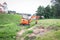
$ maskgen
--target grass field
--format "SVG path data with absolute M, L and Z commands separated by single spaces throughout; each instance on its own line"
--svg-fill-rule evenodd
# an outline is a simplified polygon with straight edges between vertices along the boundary
M 40 23 L 37 25 L 42 26 L 46 28 L 49 27 L 53 27 L 55 28 L 51 29 L 51 31 L 49 31 L 43 36 L 42 37 L 38 35 L 33 39 L 34 40 L 60 40 L 60 19 L 42 19 L 38 21 Z M 25 40 L 30 40 L 31 39 L 32 40 L 32 39 L 27 36 L 27 35 L 31 33 L 31 30 L 30 32 L 29 30 L 30 33 L 27 34 L 26 32 L 24 38 L 25 36 Z M 57 29 L 57 30 L 56 31 L 56 29 Z
M 50 26 L 60 26 L 60 19 L 41 19 L 40 21 L 39 19 L 39 24 L 45 26 L 45 27 Z
M 6 14 L 2 13 L 4 14 L 0 14 L 0 40 L 15 40 L 16 36 L 16 33 L 22 29 L 23 29 L 22 26 L 18 25 L 20 24 L 21 16 L 22 15 L 14 14 Z M 34 22 L 33 23 L 32 21 L 30 26 L 24 26 L 24 29 L 30 28 L 30 27 L 35 25 Z
M 16 26 L 19 24 L 21 17 L 20 15 L 14 14 L 16 15 L 10 14 L 0 14 L 0 40 L 15 40 L 16 35 L 17 31 L 21 30 L 20 29 L 20 26 Z
M 16 38 L 16 34 L 20 29 L 21 31 L 22 26 L 18 26 L 18 25 L 20 22 L 21 16 L 17 14 L 0 14 L 0 40 L 16 40 L 15 36 Z M 55 26 L 57 28 L 58 26 L 59 30 L 55 31 L 48 32 L 47 35 L 41 38 L 41 37 L 38 36 L 33 40 L 60 40 L 60 23 L 60 19 L 41 19 L 38 21 L 38 25 L 45 27 L 45 28 L 50 26 L 51 27 Z M 26 28 L 30 28 L 31 27 L 35 25 L 34 22 L 34 21 L 29 24 L 31 24 L 30 27 L 29 26 L 27 27 L 25 25 L 25 29 Z M 29 30 L 27 34 L 32 33 L 32 29 L 30 32 Z M 57 39 L 55 39 L 55 38 L 56 38 Z
M 46 35 L 42 37 L 38 37 L 38 35 L 35 40 L 60 40 L 60 24 L 60 19 L 42 19 L 44 20 L 39 20 L 40 25 L 44 26 L 45 27 L 51 27 L 55 26 L 55 30 L 57 28 L 57 26 L 59 30 L 55 31 L 56 30 L 53 31 L 53 30 L 47 33 L 46 34 Z

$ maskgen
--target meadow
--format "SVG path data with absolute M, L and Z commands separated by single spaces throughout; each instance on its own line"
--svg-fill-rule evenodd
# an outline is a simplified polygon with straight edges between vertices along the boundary
M 18 25 L 20 24 L 21 16 L 22 15 L 14 14 L 0 14 L 0 40 L 16 40 L 16 33 L 22 29 L 23 29 L 22 26 Z M 26 29 L 33 27 L 34 25 L 37 25 L 45 27 L 45 28 L 50 27 L 54 27 L 54 31 L 53 29 L 45 34 L 47 35 L 42 37 L 36 36 L 36 38 L 32 40 L 60 40 L 60 19 L 39 19 L 38 22 L 38 24 L 34 24 L 36 23 L 34 21 L 30 23 L 30 26 L 24 26 L 25 30 Z M 24 36 L 25 36 L 26 39 L 29 40 L 28 36 L 27 38 L 26 36 L 27 34 L 31 34 L 33 31 L 32 30 L 28 31 L 27 29 L 27 31 Z
M 33 33 L 33 30 L 29 30 L 25 32 L 25 33 L 23 34 L 24 36 L 23 36 L 25 40 L 60 40 L 60 19 L 41 19 L 38 21 L 38 26 L 36 28 L 38 28 L 38 26 L 42 26 L 42 27 L 46 28 L 46 29 L 49 28 L 50 31 L 46 32 L 44 36 L 39 36 L 39 35 L 33 36 L 33 37 L 29 37 L 29 35 Z M 35 29 L 34 29 L 35 30 Z M 37 31 L 36 31 L 37 32 Z M 27 36 L 28 35 L 28 36 Z

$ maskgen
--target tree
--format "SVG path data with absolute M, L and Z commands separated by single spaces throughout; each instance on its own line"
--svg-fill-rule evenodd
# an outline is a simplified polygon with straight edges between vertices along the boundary
M 40 16 L 42 16 L 43 15 L 44 17 L 44 7 L 43 6 L 39 6 L 37 12 L 36 10 L 37 13 L 36 14 Z
M 48 6 L 44 8 L 43 6 L 39 6 L 37 11 L 37 15 L 42 16 L 44 16 L 46 18 L 51 18 L 51 9 L 49 5 Z
M 44 11 L 45 15 L 45 18 L 50 18 L 51 16 L 51 9 L 49 5 L 45 8 L 45 13 Z
M 51 17 L 54 18 L 56 17 L 56 10 L 55 6 L 51 6 Z
M 52 3 L 55 4 L 50 7 L 48 4 L 48 6 L 44 8 L 43 6 L 39 6 L 37 10 L 37 13 L 36 14 L 40 16 L 44 16 L 46 18 L 60 18 L 60 0 L 53 0 Z
M 56 18 L 60 18 L 60 0 L 55 0 L 55 4 L 53 0 L 52 3 L 56 5 L 53 6 L 55 6 L 56 10 Z

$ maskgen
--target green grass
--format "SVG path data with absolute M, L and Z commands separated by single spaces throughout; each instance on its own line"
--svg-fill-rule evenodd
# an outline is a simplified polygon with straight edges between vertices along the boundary
M 22 15 L 14 14 L 6 14 L 2 13 L 4 14 L 0 14 L 0 40 L 15 40 L 16 34 L 19 30 L 23 29 L 22 26 L 17 26 L 20 24 L 21 16 Z M 26 28 L 24 29 L 29 28 L 35 25 L 34 22 L 34 21 L 30 23 L 31 25 L 30 26 L 26 26 L 23 28 Z
M 30 24 L 31 27 L 35 25 L 36 20 L 33 20 Z
M 14 23 L 18 23 L 20 21 L 21 17 L 20 15 L 14 14 L 16 15 L 10 14 L 0 14 L 0 25 L 3 24 Z
M 42 19 L 38 21 L 40 26 L 42 26 L 46 28 L 47 27 L 51 27 L 55 26 L 56 27 L 54 28 L 59 27 L 59 30 L 55 31 L 56 30 L 52 30 L 48 32 L 43 36 L 41 36 L 37 35 L 35 39 L 32 40 L 60 40 L 60 19 Z M 27 35 L 29 34 L 26 34 L 24 35 L 25 39 L 29 40 L 29 37 Z
M 60 19 L 46 19 L 42 20 L 39 20 L 40 25 L 44 26 L 45 27 L 49 27 L 53 26 L 51 27 L 55 26 L 55 28 L 59 27 L 59 30 L 57 31 L 53 31 L 53 30 L 47 33 L 46 34 L 45 36 L 41 37 L 36 37 L 36 39 L 34 40 L 60 40 Z
M 11 14 L 0 14 L 0 40 L 15 40 L 16 34 L 20 29 L 21 31 L 20 26 L 16 26 L 20 23 L 21 16 L 16 14 L 15 15 Z
M 44 27 L 53 26 L 59 26 L 60 28 L 60 19 L 41 19 L 43 20 L 39 20 L 39 24 L 40 22 L 39 26 L 40 25 L 46 26 Z
M 45 36 L 41 37 L 37 36 L 35 40 L 60 40 L 60 30 L 56 31 L 48 32 Z
M 16 14 L 12 15 L 14 14 L 0 14 L 0 40 L 16 40 L 15 36 L 16 38 L 16 33 L 20 30 L 22 29 L 20 27 L 22 26 L 18 26 L 20 22 L 21 18 L 21 16 Z M 38 21 L 40 26 L 48 27 L 49 26 L 53 26 L 60 27 L 60 19 L 43 19 Z M 37 40 L 60 40 L 60 31 L 54 31 L 47 33 L 46 36 L 42 37 L 38 37 L 38 36 L 34 39 Z M 26 30 L 28 31 L 24 34 L 22 35 L 25 37 L 27 36 L 25 35 L 32 33 L 34 31 L 32 30 L 28 30 L 30 31 Z M 27 27 L 29 28 L 35 25 L 35 23 L 34 25 L 35 21 L 33 21 L 29 24 L 31 25 Z M 25 27 L 27 28 L 26 25 Z

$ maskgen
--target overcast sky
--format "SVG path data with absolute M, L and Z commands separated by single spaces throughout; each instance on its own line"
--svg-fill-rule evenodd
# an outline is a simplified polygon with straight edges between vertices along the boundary
M 0 3 L 7 2 L 8 6 L 8 10 L 13 10 L 20 13 L 31 13 L 31 14 L 36 12 L 37 9 L 40 5 L 45 7 L 49 4 L 50 6 L 50 1 L 52 0 L 0 0 Z

